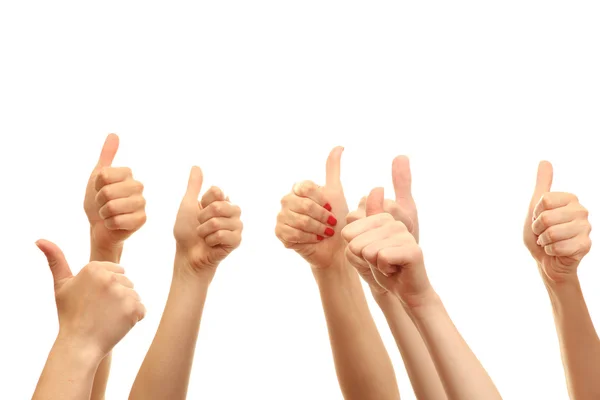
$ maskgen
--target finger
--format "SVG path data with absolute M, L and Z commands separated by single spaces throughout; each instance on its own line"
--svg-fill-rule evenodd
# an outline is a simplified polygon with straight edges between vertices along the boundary
M 377 265 L 378 254 L 382 249 L 390 247 L 401 247 L 403 243 L 396 237 L 385 237 L 374 241 L 364 246 L 361 252 L 361 255 L 366 262 L 373 265 Z M 381 271 L 387 273 L 392 273 L 395 271 Z M 363 234 L 356 239 L 358 239 L 367 234 Z
M 213 186 L 209 188 L 202 198 L 201 203 L 202 208 L 205 208 L 212 203 L 218 201 L 225 201 L 225 196 L 223 192 L 220 188 Z
M 346 247 L 345 251 L 345 255 L 348 261 L 349 262 L 356 268 L 361 270 L 362 271 L 368 270 L 369 268 L 368 264 L 363 258 L 356 255 L 347 247 Z
M 97 262 L 101 267 L 107 271 L 112 272 L 116 274 L 124 274 L 125 272 L 124 268 L 120 265 L 115 263 L 109 262 Z
M 138 293 L 134 290 L 133 291 L 133 286 L 126 288 L 126 296 L 131 298 L 135 300 L 137 302 L 141 302 L 141 299 Z
M 232 231 L 220 230 L 205 237 L 205 242 L 208 246 L 212 247 L 217 246 L 236 247 L 240 244 L 241 240 L 241 231 Z
M 101 168 L 110 166 L 114 160 L 119 146 L 119 138 L 115 133 L 111 133 L 106 138 L 98 160 L 97 167 Z
M 407 199 L 412 199 L 411 187 L 412 183 L 412 179 L 409 160 L 407 156 L 398 156 L 393 160 L 392 167 L 392 177 L 396 201 Z
M 366 215 L 364 211 L 365 210 L 355 210 L 347 215 L 346 218 L 346 224 L 350 224 L 356 221 L 365 217 Z
M 139 322 L 144 319 L 145 316 L 147 312 L 145 306 L 140 302 L 138 305 L 138 322 Z
M 561 257 L 568 257 L 583 256 L 588 253 L 591 247 L 591 239 L 586 235 L 578 235 L 577 237 L 552 243 L 544 247 L 545 253 L 550 256 Z
M 193 166 L 191 169 L 188 181 L 186 192 L 184 197 L 188 198 L 192 198 L 197 200 L 199 197 L 203 182 L 203 174 L 201 169 L 197 166 Z
M 320 242 L 324 237 L 312 233 L 308 233 L 291 227 L 282 223 L 278 223 L 275 231 L 276 235 L 283 244 L 287 247 L 298 244 L 312 244 Z
M 132 213 L 145 208 L 146 202 L 145 198 L 141 195 L 134 195 L 129 197 L 117 199 L 109 201 L 103 206 L 99 210 L 99 215 L 102 219 L 106 219 L 118 215 Z
M 97 192 L 104 187 L 104 186 L 125 181 L 129 178 L 132 178 L 132 170 L 127 167 L 105 167 L 100 169 L 96 177 L 95 182 L 95 188 Z
M 422 252 L 420 246 L 401 246 L 399 247 L 388 247 L 383 249 L 378 253 L 377 260 L 378 261 L 377 268 L 380 271 L 387 274 L 388 276 L 400 271 L 403 266 L 410 264 L 415 260 L 422 258 Z
M 553 171 L 552 164 L 547 161 L 541 161 L 538 166 L 537 176 L 536 183 L 533 195 L 530 203 L 529 214 L 529 218 L 532 219 L 535 206 L 543 195 L 551 190 L 552 183 L 553 177 Z
M 215 232 L 220 230 L 224 230 L 233 231 L 242 229 L 242 221 L 236 218 L 230 218 L 216 217 L 210 219 L 201 225 L 197 228 L 197 232 L 200 237 L 203 238 Z
M 396 221 L 400 221 L 405 224 L 409 232 L 413 232 L 414 228 L 414 223 L 410 217 L 403 212 L 401 207 L 399 206 L 397 202 L 391 200 L 385 199 L 384 202 L 384 211 L 392 215 Z
M 120 273 L 115 273 L 115 278 L 118 283 L 126 288 L 133 289 L 134 287 L 134 285 L 124 274 Z
M 330 153 L 327 160 L 326 167 L 326 185 L 329 187 L 342 189 L 341 178 L 341 158 L 344 148 L 340 146 L 333 149 Z
M 212 218 L 222 217 L 227 218 L 233 218 L 241 216 L 241 210 L 239 206 L 223 201 L 217 201 L 211 203 L 205 208 L 201 209 L 198 213 L 198 221 L 201 226 L 203 224 Z
M 62 280 L 73 276 L 62 250 L 55 244 L 47 240 L 41 239 L 36 242 L 36 246 L 44 253 L 51 271 L 53 278 L 55 284 L 60 282 Z
M 532 230 L 535 235 L 539 235 L 552 226 L 567 223 L 579 219 L 587 219 L 587 209 L 581 207 L 566 206 L 542 212 L 532 223 Z
M 536 205 L 534 209 L 532 217 L 537 218 L 542 212 L 559 208 L 578 201 L 577 197 L 574 194 L 561 192 L 552 192 L 543 194 Z
M 279 213 L 278 218 L 279 221 L 293 228 L 309 233 L 313 233 L 317 235 L 326 236 L 330 237 L 334 235 L 335 231 L 330 227 L 309 216 L 297 213 L 288 209 Z
M 125 181 L 116 183 L 110 184 L 101 188 L 96 195 L 96 203 L 100 208 L 110 201 L 129 197 L 138 194 L 142 194 L 144 188 L 141 182 L 130 179 Z
M 358 220 L 351 224 L 345 226 L 341 233 L 342 237 L 347 241 L 345 242 L 350 242 L 363 233 L 377 228 L 387 224 L 394 221 L 393 217 L 387 213 L 381 213 L 383 214 L 378 214 Z
M 104 224 L 107 229 L 112 230 L 135 230 L 142 226 L 146 221 L 147 217 L 145 211 L 141 210 L 133 213 L 117 215 L 104 220 Z
M 298 197 L 307 198 L 312 200 L 319 205 L 326 208 L 326 209 L 330 209 L 331 207 L 328 202 L 323 193 L 321 187 L 310 181 L 305 181 L 297 183 L 293 186 L 292 192 Z
M 384 188 L 374 188 L 370 193 L 367 199 L 365 209 L 366 207 L 366 215 L 369 216 L 381 213 L 384 213 Z
M 578 235 L 583 233 L 585 229 L 585 225 L 580 221 L 572 221 L 570 222 L 551 226 L 538 236 L 537 245 L 544 246 L 549 245 L 549 244 L 573 238 Z
M 386 224 L 366 231 L 357 236 L 349 242 L 348 247 L 353 254 L 364 258 L 364 248 L 376 242 L 385 240 L 397 234 L 400 234 L 406 232 L 406 228 L 401 222 L 391 222 L 388 218 L 388 223 Z M 375 264 L 374 260 L 365 259 L 367 262 Z M 398 241 L 397 237 L 395 240 Z
M 337 225 L 337 220 L 333 214 L 327 209 L 321 206 L 311 199 L 290 194 L 290 195 L 284 197 L 281 202 L 283 209 L 289 209 L 289 210 L 299 214 L 306 215 L 321 222 L 321 223 L 333 226 Z

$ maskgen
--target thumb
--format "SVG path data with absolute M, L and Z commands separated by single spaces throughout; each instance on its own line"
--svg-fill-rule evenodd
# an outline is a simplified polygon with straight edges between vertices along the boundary
M 197 166 L 192 166 L 189 177 L 188 184 L 185 196 L 193 198 L 197 201 L 200 194 L 203 182 L 203 174 L 201 169 Z
M 532 212 L 535 206 L 540 199 L 544 193 L 551 191 L 552 182 L 553 178 L 553 168 L 551 163 L 547 161 L 541 161 L 538 167 L 536 183 L 534 193 L 531 200 L 530 207 L 530 212 Z
M 119 144 L 119 138 L 116 134 L 112 133 L 107 136 L 98 161 L 97 167 L 107 167 L 111 166 L 114 159 L 118 150 Z
M 341 158 L 344 147 L 338 146 L 333 149 L 330 153 L 327 160 L 326 167 L 326 186 L 341 188 L 342 187 L 341 180 Z
M 49 241 L 43 239 L 36 242 L 37 247 L 43 252 L 47 259 L 54 281 L 55 285 L 64 279 L 72 277 L 73 275 L 62 251 L 57 245 Z
M 410 166 L 408 157 L 404 156 L 398 156 L 393 160 L 392 167 L 392 177 L 396 201 L 403 199 L 412 199 L 411 188 L 412 180 Z
M 369 195 L 366 201 L 366 217 L 377 214 L 384 213 L 384 189 L 380 187 L 372 190 Z

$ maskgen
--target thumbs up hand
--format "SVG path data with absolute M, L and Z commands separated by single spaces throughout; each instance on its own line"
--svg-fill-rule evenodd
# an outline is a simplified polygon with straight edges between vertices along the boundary
M 365 203 L 366 217 L 358 220 L 346 226 L 342 232 L 342 236 L 348 243 L 346 254 L 352 264 L 355 259 L 363 260 L 370 268 L 373 278 L 381 287 L 399 297 L 407 307 L 416 307 L 422 304 L 433 291 L 426 273 L 423 260 L 423 254 L 414 237 L 409 231 L 405 224 L 384 211 L 384 193 L 382 188 L 376 188 L 369 195 Z
M 343 260 L 344 241 L 339 233 L 344 224 L 344 219 L 348 212 L 348 208 L 340 178 L 342 147 L 336 147 L 331 151 L 327 161 L 326 170 L 326 184 L 323 188 L 311 181 L 304 181 L 294 185 L 292 191 L 281 200 L 282 209 L 278 215 L 275 233 L 278 238 L 286 248 L 294 249 L 298 253 L 314 268 L 321 269 L 333 265 L 336 259 Z
M 45 240 L 40 240 L 36 244 L 45 255 L 52 273 L 59 321 L 59 330 L 58 339 L 63 341 L 86 357 L 90 357 L 99 363 L 132 328 L 135 324 L 144 318 L 146 311 L 140 300 L 139 295 L 134 291 L 132 282 L 125 277 L 123 268 L 119 265 L 107 262 L 92 262 L 85 266 L 77 275 L 73 276 L 63 253 L 55 244 Z
M 122 245 L 124 241 L 142 226 L 146 220 L 145 206 L 146 201 L 143 195 L 143 185 L 134 179 L 130 168 L 121 168 L 111 167 L 119 145 L 119 139 L 117 135 L 111 133 L 106 140 L 99 159 L 89 179 L 84 200 L 84 208 L 91 227 L 91 236 L 93 245 L 102 250 L 112 250 Z
M 173 233 L 176 240 L 177 254 L 182 257 L 185 262 L 181 264 L 192 269 L 188 272 L 196 272 L 207 273 L 208 278 L 212 279 L 217 267 L 222 260 L 240 245 L 243 226 L 240 216 L 242 211 L 238 206 L 231 204 L 222 191 L 216 187 L 211 187 L 204 195 L 200 201 L 198 201 L 203 181 L 202 170 L 198 167 L 192 167 L 190 174 L 187 190 L 183 198 L 177 215 Z
M 523 234 L 524 242 L 533 257 L 537 261 L 544 279 L 554 283 L 560 282 L 572 274 L 576 274 L 576 270 L 582 259 L 591 249 L 591 242 L 590 238 L 591 226 L 588 220 L 588 210 L 580 204 L 578 198 L 571 193 L 551 192 L 553 173 L 552 165 L 548 161 L 543 161 L 539 164 L 535 190 L 530 203 Z

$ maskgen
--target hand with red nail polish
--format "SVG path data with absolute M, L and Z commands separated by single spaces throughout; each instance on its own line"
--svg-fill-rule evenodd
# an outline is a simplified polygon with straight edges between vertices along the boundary
M 395 219 L 391 214 L 385 213 L 384 206 L 383 189 L 379 188 L 372 191 L 365 202 L 366 217 L 355 221 L 345 227 L 342 232 L 342 236 L 348 243 L 346 254 L 349 259 L 361 259 L 369 266 L 375 281 L 382 287 L 399 297 L 408 308 L 419 306 L 431 296 L 433 291 L 425 270 L 422 252 L 414 237 L 409 231 L 404 223 Z
M 334 264 L 334 259 L 343 260 L 344 242 L 339 233 L 343 226 L 348 209 L 340 178 L 341 155 L 344 148 L 336 147 L 331 152 L 328 158 L 326 168 L 326 185 L 322 187 L 311 181 L 304 181 L 294 185 L 292 191 L 281 200 L 282 209 L 278 215 L 275 231 L 276 235 L 286 248 L 294 249 L 315 268 L 326 268 Z
M 578 198 L 571 193 L 551 192 L 553 173 L 552 166 L 549 162 L 543 161 L 539 164 L 536 186 L 530 204 L 524 228 L 524 243 L 540 267 L 543 278 L 546 282 L 555 283 L 564 281 L 575 274 L 582 259 L 591 249 L 591 242 L 590 237 L 591 227 L 588 217 L 588 210 L 580 204 Z

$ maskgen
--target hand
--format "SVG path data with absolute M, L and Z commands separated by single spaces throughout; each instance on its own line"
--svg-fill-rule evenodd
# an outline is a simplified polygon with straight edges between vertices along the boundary
M 123 268 L 119 265 L 107 262 L 92 262 L 87 265 L 74 277 L 63 253 L 55 244 L 45 240 L 40 240 L 36 244 L 45 255 L 53 275 L 55 295 L 59 321 L 59 339 L 79 350 L 97 357 L 98 361 L 108 354 L 119 341 L 140 321 L 144 318 L 146 311 L 140 300 L 139 295 L 134 291 L 132 282 L 125 276 Z
M 539 266 L 544 279 L 552 283 L 560 283 L 570 276 L 574 276 L 581 260 L 591 250 L 591 241 L 590 236 L 591 226 L 588 220 L 588 211 L 579 202 L 576 196 L 570 193 L 550 192 L 552 183 L 553 173 L 552 165 L 546 161 L 542 161 L 539 165 L 535 190 L 531 200 L 523 232 L 524 243 Z
M 413 235 L 418 243 L 419 239 L 419 228 L 417 210 L 411 191 L 411 185 L 412 181 L 409 160 L 406 156 L 397 156 L 392 163 L 392 177 L 395 194 L 395 200 L 384 199 L 384 212 L 392 215 L 396 221 L 402 222 Z M 349 262 L 358 272 L 361 277 L 367 282 L 374 293 L 381 294 L 388 291 L 379 285 L 375 280 L 369 266 L 364 259 L 355 255 L 351 251 L 346 251 L 346 256 Z M 367 197 L 363 197 L 359 204 L 358 209 L 348 214 L 346 218 L 346 223 L 349 224 L 358 220 L 366 217 L 366 203 Z
M 384 212 L 384 195 L 382 187 L 372 190 L 366 202 L 366 218 L 358 220 L 346 226 L 341 234 L 348 243 L 347 252 L 364 260 L 369 266 L 376 282 L 385 289 L 398 296 L 405 306 L 412 308 L 420 306 L 432 297 L 433 292 L 424 265 L 423 254 L 414 237 L 408 230 L 404 223 L 395 220 L 393 216 Z
M 305 259 L 312 267 L 317 269 L 326 268 L 334 264 L 336 259 L 343 260 L 343 252 L 345 244 L 339 232 L 344 225 L 343 221 L 348 212 L 348 208 L 344 194 L 340 178 L 341 156 L 343 151 L 343 147 L 336 147 L 331 152 L 328 158 L 326 168 L 326 185 L 321 187 L 310 181 L 306 181 L 295 184 L 291 192 L 281 200 L 282 208 L 278 215 L 275 231 L 276 235 L 286 248 L 293 249 Z
M 92 243 L 97 249 L 111 251 L 120 247 L 127 238 L 143 226 L 146 221 L 145 205 L 146 201 L 143 195 L 143 184 L 133 179 L 131 170 L 127 168 L 116 168 L 111 166 L 119 146 L 119 140 L 117 135 L 111 133 L 106 140 L 99 159 L 89 179 L 84 200 L 84 209 L 90 223 Z
M 177 252 L 184 257 L 188 266 L 195 272 L 207 272 L 211 278 L 220 262 L 235 249 L 240 245 L 243 225 L 240 219 L 241 211 L 239 207 L 231 204 L 218 187 L 212 187 L 205 193 L 200 202 L 198 201 L 203 181 L 203 177 L 201 169 L 197 167 L 192 167 L 190 174 L 187 190 L 179 209 L 173 231 L 177 244 Z

